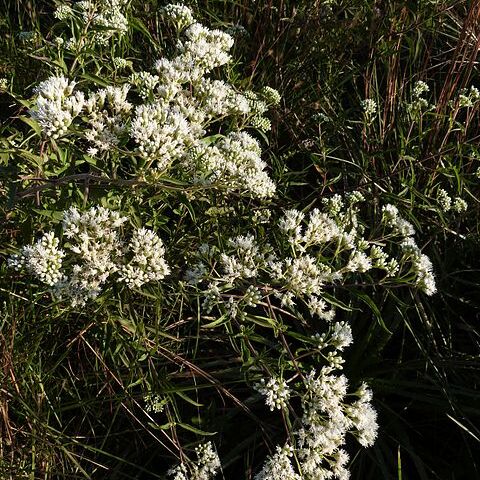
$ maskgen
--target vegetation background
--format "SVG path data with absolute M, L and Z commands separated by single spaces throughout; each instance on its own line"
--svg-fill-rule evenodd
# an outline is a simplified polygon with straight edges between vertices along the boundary
M 352 479 L 480 479 L 480 409 L 478 389 L 480 378 L 480 273 L 479 103 L 466 110 L 454 106 L 459 92 L 473 84 L 479 88 L 480 2 L 440 0 L 404 1 L 342 0 L 333 1 L 297 0 L 201 0 L 188 3 L 207 25 L 237 29 L 234 73 L 245 86 L 272 86 L 280 91 L 283 100 L 273 115 L 268 149 L 264 156 L 279 184 L 277 208 L 314 204 L 322 197 L 356 190 L 374 192 L 368 214 L 374 218 L 376 203 L 395 203 L 416 227 L 436 272 L 438 292 L 433 298 L 401 290 L 387 293 L 373 286 L 343 293 L 351 309 L 343 315 L 353 324 L 355 344 L 347 353 L 346 367 L 349 378 L 369 378 L 379 416 L 380 432 L 375 446 L 359 453 L 351 463 Z M 30 285 L 12 277 L 4 262 L 13 244 L 32 238 L 48 218 L 48 197 L 42 206 L 30 198 L 19 199 L 12 179 L 15 168 L 4 160 L 0 151 L 0 478 L 161 478 L 168 465 L 161 450 L 162 432 L 140 411 L 140 400 L 130 388 L 145 353 L 136 342 L 147 315 L 154 316 L 158 305 L 150 299 L 128 299 L 121 306 L 101 305 L 96 312 L 80 312 L 65 322 L 63 309 L 52 309 Z M 55 24 L 53 1 L 0 0 L 0 77 L 8 77 L 12 91 L 22 96 L 47 76 L 43 57 L 23 44 L 18 33 L 31 30 L 47 37 Z M 136 31 L 121 47 L 126 55 L 152 65 L 156 51 L 145 39 L 145 30 L 155 40 L 161 38 L 157 13 L 162 1 L 133 2 Z M 257 433 L 242 432 L 249 440 L 227 451 L 224 478 L 252 478 L 266 451 L 256 448 Z M 225 445 L 233 445 L 243 417 L 236 412 L 229 415 L 213 400 L 208 425 L 189 425 L 192 435 L 207 429 L 223 432 Z M 405 106 L 418 79 L 430 85 L 429 100 L 433 106 L 415 125 Z M 465 214 L 444 213 L 435 195 L 439 186 L 465 199 L 469 206 Z M 5 126 L 19 111 L 10 94 L 0 92 L 0 116 Z M 364 120 L 361 100 L 372 98 L 379 107 L 372 120 Z M 172 385 L 171 395 L 186 397 L 194 414 L 198 401 Z M 103 319 L 101 328 L 92 327 L 88 317 L 94 313 Z M 215 349 L 209 359 L 199 359 L 201 368 L 214 364 Z M 113 329 L 111 322 L 121 322 L 123 329 Z

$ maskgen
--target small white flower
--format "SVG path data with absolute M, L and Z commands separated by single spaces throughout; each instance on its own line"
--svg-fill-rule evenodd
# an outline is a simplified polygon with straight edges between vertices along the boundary
M 275 409 L 282 409 L 287 408 L 290 395 L 290 390 L 285 380 L 272 377 L 267 383 L 263 378 L 259 383 L 255 384 L 255 389 L 260 393 L 266 397 L 265 400 L 266 404 L 272 412 Z
M 73 93 L 75 82 L 70 82 L 62 75 L 57 77 L 51 77 L 38 85 L 35 91 L 37 93 L 36 108 L 30 110 L 29 113 L 40 125 L 46 135 L 55 139 L 65 134 L 73 121 L 80 113 L 85 103 L 85 99 L 82 92 Z
M 480 100 L 480 91 L 475 87 L 471 85 L 470 90 L 463 89 L 459 94 L 458 103 L 460 107 L 473 107 L 478 100 Z
M 164 258 L 165 251 L 161 239 L 153 232 L 144 228 L 141 228 L 134 231 L 128 250 L 133 256 L 129 263 L 118 268 L 119 279 L 131 288 L 139 288 L 146 283 L 161 280 L 170 273 L 170 269 L 167 264 Z
M 321 288 L 326 278 L 322 271 L 317 265 L 317 261 L 310 255 L 304 255 L 294 259 L 288 257 L 285 261 L 285 269 L 283 275 L 286 282 L 286 288 L 296 295 L 319 295 L 321 292 Z
M 334 240 L 340 236 L 340 231 L 335 221 L 326 214 L 315 208 L 311 211 L 308 224 L 303 239 L 304 242 L 309 245 L 322 244 Z
M 329 309 L 328 311 L 328 306 L 326 302 L 320 298 L 313 295 L 309 298 L 307 305 L 311 315 L 313 316 L 317 316 L 322 319 L 328 322 L 332 321 L 335 315 L 335 309 Z
M 59 283 L 64 277 L 62 270 L 62 262 L 66 252 L 59 248 L 59 239 L 55 237 L 53 231 L 46 234 L 32 246 L 26 246 L 22 248 L 19 254 L 11 256 L 8 260 L 8 265 L 12 268 L 19 270 L 25 268 L 42 282 L 49 286 L 53 286 Z
M 424 94 L 429 92 L 429 86 L 423 81 L 417 81 L 414 85 L 413 92 L 413 96 L 418 98 Z
M 184 5 L 176 4 L 168 4 L 160 10 L 161 16 L 176 26 L 178 30 L 182 30 L 186 27 L 190 25 L 194 22 L 194 18 L 191 9 Z
M 159 413 L 163 411 L 166 401 L 159 396 L 161 395 L 155 394 L 148 394 L 144 397 L 145 407 L 145 411 L 150 412 Z
M 445 212 L 449 211 L 452 207 L 452 199 L 444 189 L 440 188 L 437 192 L 437 200 L 439 203 L 443 211 Z
M 260 95 L 264 98 L 266 102 L 273 105 L 277 105 L 280 104 L 281 98 L 281 97 L 278 91 L 268 86 L 264 86 L 260 92 Z
M 265 462 L 261 471 L 255 475 L 254 480 L 302 480 L 301 476 L 295 472 L 291 459 L 293 453 L 292 449 L 287 446 L 281 447 L 277 446 L 275 455 L 269 456 Z
M 372 99 L 366 99 L 361 102 L 361 103 L 365 116 L 365 117 L 370 118 L 374 116 L 376 114 L 377 110 L 377 103 Z
M 66 4 L 62 4 L 57 7 L 54 13 L 54 16 L 58 19 L 62 21 L 67 20 L 72 16 L 73 12 L 71 6 Z
M 196 462 L 183 463 L 172 469 L 167 472 L 167 476 L 173 476 L 172 480 L 210 480 L 214 478 L 221 467 L 221 463 L 218 454 L 214 450 L 211 441 L 196 447 L 195 451 L 197 458 Z
M 354 251 L 351 255 L 348 263 L 346 267 L 345 266 L 346 270 L 353 272 L 361 272 L 361 273 L 369 271 L 372 267 L 372 263 L 370 258 L 363 252 L 359 251 Z
M 468 205 L 466 201 L 459 197 L 456 197 L 453 203 L 452 208 L 455 212 L 460 213 L 467 211 L 468 207 Z
M 335 348 L 341 351 L 346 347 L 350 345 L 353 341 L 353 337 L 351 327 L 346 322 L 342 321 L 340 322 L 336 322 L 332 324 L 331 331 L 330 335 L 331 335 L 329 343 Z

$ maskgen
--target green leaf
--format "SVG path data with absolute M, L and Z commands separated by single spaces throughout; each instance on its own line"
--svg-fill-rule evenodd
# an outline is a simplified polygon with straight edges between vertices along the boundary
M 188 403 L 196 407 L 200 407 L 204 405 L 200 403 L 199 403 L 192 399 L 180 390 L 175 390 L 177 391 L 172 392 L 177 395 L 187 402 Z
M 18 118 L 22 121 L 28 125 L 35 131 L 36 135 L 41 136 L 42 130 L 40 126 L 37 121 L 30 117 L 25 117 L 27 116 L 20 115 Z
M 152 44 L 156 45 L 156 43 L 149 31 L 143 22 L 137 17 L 132 16 L 129 20 L 129 24 L 133 29 L 138 31 L 144 35 L 149 39 Z
M 184 423 L 177 423 L 175 424 L 187 430 L 197 434 L 201 436 L 212 436 L 217 434 L 217 432 L 208 432 Z
M 222 316 L 218 318 L 213 321 L 201 326 L 201 328 L 210 329 L 210 328 L 214 328 L 227 322 L 229 317 L 227 316 L 229 315 L 222 315 Z
M 373 313 L 379 324 L 390 336 L 394 334 L 387 328 L 385 324 L 381 313 L 379 309 L 375 303 L 368 295 L 357 290 L 352 290 L 352 292 L 364 303 L 369 306 Z
M 88 80 L 94 83 L 95 84 L 105 87 L 109 87 L 109 83 L 105 82 L 102 78 L 92 74 L 83 73 L 81 76 L 82 79 Z
M 357 309 L 350 307 L 333 296 L 325 292 L 322 292 L 322 298 L 326 300 L 329 304 L 333 305 L 342 310 L 351 312 Z
M 62 220 L 63 216 L 63 211 L 59 211 L 43 209 L 38 209 L 32 208 L 32 211 L 44 217 L 52 219 L 58 221 Z

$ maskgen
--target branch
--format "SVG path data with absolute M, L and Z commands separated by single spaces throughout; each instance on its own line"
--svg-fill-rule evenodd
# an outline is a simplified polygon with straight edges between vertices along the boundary
M 113 179 L 105 176 L 88 173 L 74 174 L 59 178 L 53 178 L 21 177 L 21 180 L 26 180 L 31 181 L 42 182 L 43 184 L 33 186 L 17 193 L 15 196 L 16 199 L 21 199 L 38 194 L 41 191 L 57 187 L 70 182 L 79 182 L 105 184 L 122 187 L 141 186 L 160 186 L 165 189 L 176 191 L 196 190 L 206 188 L 200 185 L 196 186 L 191 186 L 187 188 L 182 186 L 177 186 L 167 183 L 151 183 L 138 178 L 128 179 Z

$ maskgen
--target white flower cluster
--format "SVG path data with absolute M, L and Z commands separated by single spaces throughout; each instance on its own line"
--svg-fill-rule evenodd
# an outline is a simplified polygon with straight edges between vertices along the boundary
M 397 207 L 391 204 L 387 204 L 382 208 L 383 216 L 383 221 L 393 229 L 394 233 L 403 237 L 410 237 L 415 235 L 415 230 L 412 224 L 403 218 L 399 213 Z
M 65 275 L 65 279 L 54 287 L 54 294 L 60 298 L 70 299 L 73 305 L 83 305 L 88 300 L 96 298 L 99 294 L 103 285 L 112 273 L 117 269 L 114 258 L 121 253 L 121 244 L 117 229 L 128 219 L 115 212 L 101 207 L 95 207 L 83 213 L 79 212 L 74 206 L 64 212 L 63 223 L 63 235 L 72 242 L 69 249 L 76 257 L 69 276 Z
M 55 18 L 59 19 L 60 21 L 64 21 L 69 19 L 72 15 L 73 11 L 71 6 L 67 4 L 62 4 L 57 7 L 54 13 Z
M 125 9 L 129 0 L 83 0 L 75 3 L 74 8 L 79 10 L 82 18 L 85 23 L 97 30 L 94 35 L 94 40 L 101 44 L 106 44 L 109 39 L 116 33 L 123 36 L 128 30 L 128 21 L 125 15 Z
M 383 209 L 383 220 L 393 231 L 381 239 L 368 241 L 364 236 L 364 229 L 357 217 L 357 203 L 364 198 L 358 194 L 351 194 L 345 199 L 337 195 L 324 202 L 327 212 L 313 209 L 308 216 L 297 210 L 287 210 L 277 224 L 277 230 L 282 235 L 274 234 L 276 246 L 272 247 L 267 240 L 249 235 L 239 236 L 229 239 L 227 249 L 206 257 L 199 251 L 186 275 L 187 282 L 198 288 L 205 281 L 209 286 L 204 292 L 203 307 L 209 314 L 215 306 L 235 318 L 244 318 L 245 307 L 258 305 L 259 301 L 267 296 L 279 299 L 281 306 L 298 312 L 297 302 L 307 308 L 311 316 L 330 322 L 335 318 L 335 309 L 330 306 L 331 301 L 324 291 L 326 286 L 345 283 L 351 275 L 359 275 L 376 269 L 385 271 L 385 279 L 399 275 L 407 283 L 413 281 L 414 285 L 430 295 L 436 290 L 431 263 L 426 255 L 422 255 L 413 238 L 414 228 L 410 223 L 401 217 L 396 207 L 387 204 Z M 383 244 L 395 246 L 400 244 L 401 252 L 396 259 L 385 252 Z M 237 290 L 233 296 L 228 293 L 232 288 Z M 238 295 L 238 289 L 243 289 L 244 295 Z M 395 240 L 396 236 L 402 237 L 400 243 Z M 252 291 L 244 293 L 248 286 Z M 283 244 L 284 249 L 278 247 Z
M 260 383 L 255 384 L 255 389 L 261 394 L 265 396 L 265 401 L 270 410 L 279 409 L 279 410 L 287 408 L 289 397 L 290 399 L 290 390 L 285 380 L 272 377 L 266 383 L 264 379 L 261 379 Z
M 317 345 L 318 349 L 322 350 L 330 346 L 339 351 L 342 351 L 353 342 L 353 337 L 351 328 L 347 322 L 342 321 L 333 323 L 330 328 L 329 331 L 322 334 L 315 334 L 312 338 Z
M 279 105 L 281 100 L 281 97 L 278 91 L 268 86 L 264 86 L 261 91 L 260 94 L 265 100 L 268 104 L 275 105 Z
M 385 253 L 384 257 L 385 263 L 375 262 L 364 251 L 370 243 L 362 237 L 363 228 L 359 223 L 355 205 L 364 198 L 360 193 L 349 195 L 347 206 L 341 196 L 337 195 L 323 202 L 327 211 L 323 212 L 316 208 L 312 210 L 307 218 L 304 213 L 296 210 L 287 210 L 279 223 L 279 228 L 287 238 L 294 255 L 270 264 L 278 282 L 283 283 L 287 291 L 283 296 L 282 303 L 287 306 L 293 304 L 292 295 L 303 298 L 309 307 L 310 313 L 328 321 L 332 320 L 335 311 L 328 310 L 326 302 L 320 298 L 325 284 L 340 281 L 348 274 L 352 272 L 364 273 L 375 267 L 387 271 L 392 268 Z M 348 260 L 343 256 L 348 252 Z
M 132 109 L 132 104 L 126 99 L 131 85 L 125 84 L 120 87 L 110 86 L 92 93 L 88 97 L 85 103 L 85 109 L 88 116 L 88 127 L 85 132 L 85 137 L 92 145 L 88 152 L 92 156 L 96 155 L 98 151 L 102 152 L 110 150 L 119 144 L 123 136 L 128 129 L 129 116 Z
M 123 69 L 128 67 L 132 67 L 132 62 L 121 57 L 115 57 L 111 60 L 113 60 L 114 67 L 118 69 Z
M 468 205 L 466 201 L 460 197 L 456 197 L 453 201 L 449 194 L 443 189 L 439 188 L 437 192 L 437 200 L 440 206 L 445 213 L 451 210 L 455 211 L 457 213 L 463 213 L 468 209 Z
M 305 249 L 310 246 L 315 245 L 320 245 L 331 241 L 340 238 L 342 233 L 340 228 L 333 218 L 329 217 L 326 213 L 318 211 L 320 210 L 316 208 L 310 212 L 308 224 L 301 242 L 298 243 L 301 248 Z M 305 245 L 301 245 L 302 242 Z
M 424 93 L 428 93 L 429 92 L 429 88 L 427 84 L 425 82 L 421 81 L 417 81 L 414 85 L 413 91 L 413 95 L 416 99 L 417 98 L 421 97 Z
M 146 283 L 160 280 L 169 274 L 169 268 L 164 259 L 164 249 L 160 238 L 152 232 L 142 228 L 134 231 L 130 243 L 125 243 L 120 237 L 120 229 L 127 219 L 118 213 L 102 207 L 94 207 L 82 213 L 74 207 L 64 212 L 63 225 L 63 236 L 70 241 L 63 246 L 70 254 L 58 248 L 60 240 L 51 232 L 46 234 L 33 247 L 29 246 L 23 247 L 20 253 L 9 258 L 9 265 L 18 270 L 23 268 L 51 287 L 53 294 L 62 299 L 69 299 L 73 306 L 83 305 L 90 299 L 96 298 L 101 291 L 102 287 L 112 274 L 117 273 L 119 280 L 128 286 L 138 288 Z
M 206 184 L 219 184 L 227 191 L 238 190 L 259 198 L 268 198 L 274 195 L 276 187 L 274 183 L 269 177 L 265 170 L 267 164 L 260 158 L 261 150 L 258 141 L 245 132 L 232 132 L 213 145 L 206 145 L 199 142 L 189 156 L 189 161 L 196 166 L 196 182 Z
M 254 480 L 302 480 L 302 477 L 296 473 L 292 464 L 293 449 L 288 446 L 281 447 L 277 445 L 275 455 L 269 456 L 265 462 L 261 471 L 255 475 Z
M 157 394 L 148 394 L 144 396 L 145 407 L 145 411 L 149 412 L 158 413 L 162 412 L 164 409 L 164 405 L 168 402 Z
M 142 71 L 140 72 L 134 72 L 130 77 L 130 81 L 132 85 L 136 86 L 138 90 L 141 97 L 145 100 L 151 100 L 154 96 L 154 88 L 158 85 L 159 81 L 158 75 L 154 75 L 146 71 Z
M 353 272 L 357 272 L 363 273 L 369 271 L 372 267 L 372 262 L 368 255 L 361 251 L 357 250 L 351 253 L 348 263 L 345 268 L 348 271 Z
M 376 410 L 370 404 L 372 395 L 370 389 L 364 384 L 354 393 L 348 393 L 348 382 L 346 376 L 332 374 L 333 367 L 322 367 L 319 374 L 313 369 L 305 378 L 305 392 L 302 396 L 303 413 L 300 426 L 293 431 L 294 442 L 292 446 L 278 447 L 276 453 L 266 460 L 261 471 L 255 476 L 255 480 L 285 480 L 321 480 L 331 478 L 346 480 L 350 478 L 350 473 L 346 467 L 350 456 L 341 448 L 345 445 L 347 433 L 352 433 L 363 447 L 372 446 L 377 436 L 378 427 Z M 291 461 L 294 451 L 297 462 L 295 467 Z M 352 396 L 356 398 L 353 402 L 346 399 Z
M 240 93 L 226 82 L 207 77 L 210 71 L 229 62 L 233 38 L 220 30 L 211 30 L 193 21 L 192 11 L 183 5 L 168 5 L 162 9 L 163 16 L 177 23 L 188 24 L 182 32 L 174 58 L 162 58 L 156 61 L 156 74 L 145 71 L 135 72 L 118 84 L 85 94 L 74 90 L 75 84 L 62 77 L 52 77 L 38 86 L 37 106 L 30 111 L 48 137 L 58 138 L 67 133 L 76 117 L 75 128 L 71 128 L 72 138 L 78 137 L 80 144 L 85 138 L 90 143 L 87 153 L 91 156 L 109 158 L 109 151 L 121 151 L 124 159 L 126 151 L 133 157 L 140 156 L 139 174 L 153 180 L 166 171 L 176 168 L 181 179 L 220 188 L 227 193 L 238 190 L 252 197 L 267 198 L 275 194 L 275 185 L 266 172 L 267 165 L 261 158 L 260 143 L 241 129 L 269 121 L 262 116 L 269 106 L 279 102 L 279 93 L 267 86 L 257 94 L 253 92 Z M 101 0 L 96 3 L 85 1 L 74 3 L 73 8 L 85 21 L 113 28 L 109 23 L 126 5 L 125 0 Z M 116 56 L 113 63 L 121 69 L 129 63 Z M 102 28 L 98 35 L 111 35 L 111 30 Z M 138 95 L 143 99 L 138 105 Z
M 191 10 L 187 6 L 178 4 L 169 4 L 162 8 L 160 13 L 164 19 L 172 23 L 179 31 L 194 23 L 194 18 Z
M 425 294 L 430 295 L 434 294 L 436 290 L 435 278 L 433 272 L 433 267 L 431 262 L 427 255 L 422 254 L 413 237 L 415 233 L 413 226 L 400 215 L 397 208 L 390 204 L 383 206 L 383 222 L 393 230 L 394 234 L 402 237 L 401 247 L 404 253 L 404 258 L 412 263 L 412 271 L 415 276 L 415 283 Z
M 441 207 L 444 212 L 448 212 L 451 209 L 452 205 L 452 200 L 448 193 L 443 189 L 441 187 L 437 192 L 437 200 L 439 203 Z
M 327 364 L 318 373 L 313 368 L 304 378 L 304 387 L 295 392 L 301 395 L 302 415 L 300 424 L 291 431 L 290 444 L 282 448 L 278 446 L 274 455 L 268 457 L 259 473 L 255 476 L 255 480 L 279 479 L 304 480 L 316 480 L 331 479 L 346 480 L 350 478 L 350 473 L 346 466 L 350 458 L 343 448 L 348 434 L 354 435 L 362 446 L 367 447 L 373 444 L 377 436 L 378 429 L 376 412 L 371 403 L 372 393 L 365 383 L 354 393 L 348 393 L 348 381 L 346 376 L 334 374 L 334 370 L 341 370 L 344 362 L 342 351 L 353 342 L 352 330 L 347 322 L 336 322 L 331 324 L 327 332 L 314 335 L 311 340 Z M 265 396 L 267 405 L 271 410 L 287 408 L 292 392 L 285 381 L 272 376 L 268 382 L 264 380 L 253 386 Z M 303 216 L 290 214 L 282 223 L 283 229 L 289 221 Z M 293 230 L 298 222 L 293 222 L 292 226 Z M 331 349 L 326 355 L 324 349 Z
M 384 270 L 386 273 L 387 277 L 391 277 L 395 276 L 398 272 L 400 268 L 399 263 L 395 258 L 390 258 L 387 253 L 383 250 L 382 246 L 376 245 L 372 245 L 370 249 L 370 258 L 372 262 L 372 267 Z
M 262 294 L 260 290 L 256 287 L 254 285 L 250 285 L 247 289 L 243 297 L 243 303 L 247 306 L 248 306 L 252 307 L 256 305 L 260 302 L 262 298 Z
M 322 299 L 312 294 L 307 301 L 307 306 L 312 317 L 317 317 L 328 322 L 332 321 L 335 316 L 335 310 L 332 308 L 329 309 L 327 303 Z M 282 300 L 285 305 L 285 295 Z
M 348 406 L 345 410 L 353 424 L 356 431 L 355 433 L 360 444 L 365 447 L 373 445 L 377 437 L 378 430 L 377 417 L 377 413 L 370 403 L 372 398 L 372 392 L 364 382 L 355 394 L 357 396 L 357 400 Z
M 375 100 L 371 99 L 366 99 L 361 102 L 361 103 L 365 117 L 368 119 L 370 119 L 376 114 L 377 110 L 377 104 Z
M 227 281 L 230 283 L 239 278 L 243 280 L 257 276 L 257 268 L 259 263 L 263 257 L 258 246 L 255 241 L 252 235 L 234 237 L 228 241 L 230 247 L 234 248 L 234 254 L 228 255 L 222 252 L 220 256 L 220 261 L 223 267 Z
M 459 93 L 458 103 L 460 107 L 473 107 L 480 99 L 480 90 L 473 86 L 471 86 L 469 90 L 464 89 Z
M 183 32 L 186 40 L 179 40 L 177 44 L 178 55 L 173 60 L 161 59 L 156 63 L 156 68 L 161 78 L 167 82 L 177 82 L 184 83 L 189 82 L 195 84 L 213 69 L 224 65 L 229 62 L 231 58 L 229 52 L 234 42 L 232 37 L 226 33 L 219 30 L 211 30 L 204 26 L 198 23 L 193 23 Z
M 317 259 L 309 255 L 303 255 L 297 258 L 288 258 L 284 260 L 283 267 L 282 276 L 285 280 L 285 288 L 297 296 L 309 296 L 321 294 L 323 284 L 328 278 L 328 274 L 319 267 Z
M 229 85 L 223 81 L 219 80 L 212 80 L 208 78 L 202 78 L 197 87 L 196 93 L 196 97 L 202 109 L 205 113 L 208 119 L 230 115 L 237 115 L 248 114 L 250 111 L 250 106 L 245 96 L 237 92 Z
M 141 228 L 134 231 L 130 245 L 130 250 L 133 255 L 133 257 L 127 265 L 122 265 L 119 269 L 119 279 L 131 288 L 138 288 L 147 283 L 161 280 L 169 274 L 170 270 L 164 258 L 165 252 L 161 239 L 153 232 L 144 228 Z
M 468 207 L 468 206 L 467 202 L 463 199 L 459 197 L 456 197 L 452 206 L 452 208 L 455 212 L 460 213 L 467 211 Z
M 232 183 L 234 187 L 248 191 L 260 198 L 272 197 L 275 191 L 275 183 L 270 179 L 265 171 L 266 163 L 260 159 L 261 149 L 258 141 L 245 132 L 232 132 L 218 143 L 218 148 L 222 156 L 223 161 L 216 165 L 213 170 L 217 176 L 221 171 L 226 176 L 227 182 Z
M 8 260 L 9 267 L 19 270 L 24 268 L 39 279 L 42 282 L 49 286 L 53 286 L 64 278 L 61 272 L 62 260 L 65 255 L 63 250 L 58 248 L 59 244 L 59 239 L 54 236 L 53 231 L 46 234 L 32 246 L 25 246 L 20 253 L 12 256 Z
M 228 191 L 240 189 L 261 198 L 272 196 L 276 188 L 265 171 L 266 165 L 260 158 L 261 150 L 257 141 L 244 132 L 234 130 L 218 141 L 203 140 L 209 125 L 231 116 L 246 116 L 251 112 L 248 99 L 225 82 L 205 77 L 212 69 L 223 65 L 230 60 L 229 51 L 234 41 L 229 35 L 218 30 L 211 30 L 197 23 L 191 23 L 184 32 L 185 40 L 178 43 L 178 55 L 172 59 L 160 58 L 155 65 L 158 75 L 152 76 L 136 74 L 135 81 L 139 86 L 140 94 L 152 103 L 137 107 L 132 123 L 131 136 L 139 146 L 140 154 L 155 163 L 154 167 L 161 171 L 167 168 L 177 159 L 182 159 L 183 170 L 192 172 L 195 181 L 207 184 L 220 184 Z M 167 17 L 182 18 L 189 22 L 191 13 L 183 7 L 169 5 L 163 10 Z M 276 97 L 271 88 L 267 93 L 272 98 Z
M 429 104 L 427 100 L 422 96 L 430 91 L 429 86 L 425 82 L 421 81 L 417 81 L 414 85 L 412 95 L 412 102 L 406 105 L 408 111 L 413 115 L 417 115 L 428 108 L 429 108 Z
M 305 231 L 303 223 L 305 219 L 303 213 L 294 211 L 287 211 L 285 215 L 287 219 L 282 228 L 287 234 L 290 230 L 289 239 L 296 252 L 306 252 L 310 247 L 317 246 L 325 250 L 331 242 L 337 243 L 339 248 L 348 251 L 364 250 L 369 244 L 362 236 L 363 228 L 358 221 L 356 204 L 364 199 L 361 195 L 351 195 L 347 197 L 348 205 L 339 194 L 323 200 L 325 213 L 316 208 L 310 212 Z
M 377 435 L 378 426 L 376 420 L 376 413 L 369 401 L 371 394 L 369 390 L 365 388 L 361 392 L 356 392 L 358 400 L 350 404 L 346 403 L 348 381 L 344 375 L 332 375 L 330 367 L 323 367 L 319 374 L 312 370 L 306 378 L 306 393 L 302 400 L 302 404 L 304 411 L 302 418 L 302 425 L 296 433 L 298 440 L 298 456 L 303 477 L 307 480 L 315 480 L 325 478 L 335 478 L 342 480 L 349 478 L 349 473 L 345 466 L 349 458 L 346 452 L 341 448 L 345 443 L 346 433 L 351 432 L 356 435 L 361 445 L 367 447 L 372 445 Z
M 405 255 L 412 264 L 412 270 L 415 276 L 416 285 L 427 295 L 433 295 L 437 291 L 434 274 L 433 273 L 433 266 L 428 256 L 424 254 L 422 254 L 414 239 L 411 237 L 407 237 L 400 243 Z
M 164 170 L 176 159 L 182 156 L 185 152 L 187 146 L 192 143 L 193 139 L 191 131 L 188 121 L 178 111 L 163 103 L 163 101 L 155 104 L 143 105 L 136 107 L 135 116 L 131 126 L 131 136 L 138 143 L 141 154 L 147 158 L 156 160 L 156 168 L 160 171 Z
M 30 115 L 37 121 L 47 136 L 51 137 L 55 139 L 66 133 L 74 118 L 80 114 L 85 102 L 84 94 L 80 92 L 73 93 L 75 82 L 70 82 L 63 76 L 52 77 L 40 83 L 35 90 L 37 95 L 36 108 L 29 111 Z
M 250 122 L 253 127 L 265 132 L 269 131 L 271 128 L 271 123 L 269 119 L 264 116 L 264 115 L 268 108 L 268 105 L 265 97 L 263 94 L 264 90 L 258 94 L 252 91 L 245 92 L 245 96 L 247 101 L 248 101 L 250 114 Z M 267 93 L 266 91 L 267 97 L 272 98 L 268 91 Z
M 177 47 L 180 53 L 180 60 L 186 65 L 193 65 L 196 67 L 190 70 L 191 77 L 189 78 L 193 81 L 198 79 L 215 68 L 227 64 L 231 59 L 229 52 L 233 45 L 234 41 L 232 37 L 228 34 L 219 30 L 211 30 L 198 23 L 194 23 L 185 30 L 186 41 L 179 41 Z
M 216 476 L 221 467 L 221 463 L 217 453 L 214 449 L 211 441 L 196 447 L 195 450 L 197 458 L 197 462 L 192 462 L 188 464 L 182 463 L 168 472 L 168 475 L 173 477 L 172 480 L 210 480 Z

